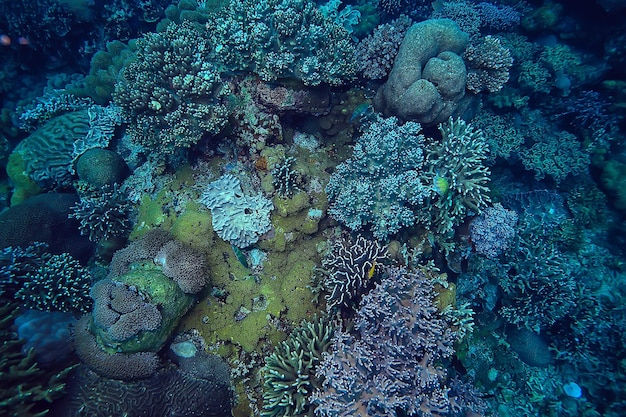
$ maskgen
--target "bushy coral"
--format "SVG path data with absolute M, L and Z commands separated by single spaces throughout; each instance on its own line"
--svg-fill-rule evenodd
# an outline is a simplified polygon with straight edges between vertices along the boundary
M 486 140 L 481 130 L 475 128 L 470 124 L 461 119 L 454 120 L 450 118 L 447 123 L 438 125 L 442 137 L 441 141 L 430 141 L 428 148 L 428 172 L 426 176 L 437 192 L 431 195 L 435 196 L 421 210 L 421 217 L 423 222 L 431 226 L 432 230 L 442 235 L 451 231 L 453 227 L 459 225 L 468 215 L 480 213 L 490 201 L 488 184 L 490 171 L 484 162 L 487 157 L 488 148 Z
M 121 191 L 117 185 L 105 185 L 98 189 L 93 188 L 86 185 L 80 189 L 80 201 L 73 207 L 69 217 L 77 219 L 80 223 L 79 229 L 82 235 L 88 236 L 91 241 L 96 242 L 114 237 L 127 235 L 130 231 L 132 227 L 131 217 L 134 213 L 133 207 Z
M 492 258 L 496 258 L 507 249 L 509 244 L 515 233 L 515 227 L 518 217 L 516 211 L 505 209 L 501 203 L 496 203 L 491 207 L 486 208 L 479 216 L 472 220 L 469 227 L 470 238 L 475 250 L 480 254 Z
M 137 59 L 126 66 L 113 94 L 114 102 L 121 107 L 124 117 L 129 121 L 131 140 L 140 145 L 148 152 L 152 151 L 165 155 L 173 153 L 177 148 L 187 148 L 195 144 L 205 135 L 216 135 L 226 125 L 230 107 L 226 102 L 229 91 L 221 79 L 222 75 L 213 54 L 217 45 L 209 41 L 206 29 L 200 28 L 187 20 L 178 24 L 172 23 L 162 33 L 148 33 L 137 41 Z
M 54 254 L 48 252 L 47 244 L 37 243 L 26 248 L 10 247 L 3 249 L 0 253 L 0 297 L 20 300 L 24 307 L 37 310 L 48 311 L 74 311 L 85 312 L 90 310 L 91 303 L 88 297 L 91 280 L 90 272 L 68 253 Z
M 502 46 L 501 42 L 498 38 L 488 35 L 476 43 L 470 44 L 462 55 L 468 67 L 467 81 L 466 88 L 473 93 L 480 93 L 481 91 L 498 92 L 509 79 L 509 71 L 513 63 L 513 59 L 509 50 Z
M 411 19 L 403 15 L 388 23 L 382 24 L 377 27 L 372 34 L 366 37 L 360 41 L 356 48 L 356 57 L 360 70 L 365 78 L 372 79 L 384 79 L 390 72 L 399 49 L 406 32 L 412 23 Z
M 303 0 L 234 0 L 214 15 L 206 24 L 214 46 L 218 48 L 227 68 L 231 70 L 251 70 L 265 81 L 272 81 L 282 78 L 297 78 L 307 85 L 318 85 L 323 82 L 332 85 L 340 85 L 352 79 L 356 73 L 356 66 L 354 60 L 354 46 L 349 33 L 344 27 L 322 13 L 313 3 Z
M 360 230 L 368 227 L 377 239 L 384 239 L 398 232 L 401 228 L 413 225 L 417 219 L 413 207 L 423 204 L 431 192 L 429 186 L 423 182 L 421 177 L 425 169 L 425 139 L 421 132 L 421 125 L 410 121 L 400 126 L 398 120 L 394 117 L 385 119 L 380 118 L 368 126 L 355 144 L 352 157 L 338 165 L 327 186 L 326 191 L 330 203 L 329 214 L 352 230 Z
M 345 235 L 343 235 L 334 240 L 332 247 L 321 263 L 326 275 L 322 285 L 327 295 L 327 310 L 331 310 L 336 307 L 343 306 L 352 306 L 353 303 L 358 304 L 360 296 L 364 294 L 367 287 L 371 285 L 376 269 L 380 269 L 381 261 L 386 258 L 387 253 L 386 248 L 382 246 L 376 241 L 367 240 L 362 236 L 357 236 L 355 240 Z
M 239 179 L 230 174 L 225 174 L 217 180 L 209 184 L 203 192 L 199 201 L 211 210 L 213 227 L 218 236 L 240 248 L 245 248 L 257 242 L 261 236 L 271 229 L 270 212 L 274 208 L 272 202 L 266 199 L 262 194 L 250 195 L 244 194 Z
M 321 384 L 316 374 L 316 370 L 322 360 L 323 354 L 329 350 L 335 327 L 327 318 L 321 318 L 315 318 L 311 321 L 303 321 L 300 326 L 292 331 L 288 339 L 280 343 L 272 354 L 267 357 L 262 371 L 264 376 L 263 395 L 264 402 L 261 417 L 287 417 L 305 414 L 311 410 L 309 395 Z
M 537 141 L 527 148 L 521 149 L 519 156 L 525 168 L 530 171 L 534 171 L 536 179 L 540 180 L 548 176 L 555 180 L 558 184 L 562 181 L 569 175 L 578 175 L 587 173 L 589 168 L 590 159 L 588 154 L 584 150 L 581 143 L 575 135 L 566 131 L 561 131 L 542 137 L 534 137 Z
M 440 365 L 455 352 L 453 346 L 457 336 L 435 305 L 434 281 L 425 276 L 423 272 L 411 273 L 399 268 L 385 267 L 381 282 L 363 298 L 354 323 L 358 336 L 354 336 L 342 331 L 336 331 L 330 352 L 326 354 L 317 372 L 318 377 L 323 378 L 322 386 L 311 397 L 312 403 L 316 405 L 315 413 L 319 416 L 362 416 L 441 415 L 458 411 L 446 385 L 446 370 Z

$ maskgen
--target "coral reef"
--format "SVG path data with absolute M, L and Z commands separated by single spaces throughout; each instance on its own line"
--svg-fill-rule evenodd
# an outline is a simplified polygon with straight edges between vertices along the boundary
M 413 225 L 417 219 L 412 207 L 423 204 L 431 192 L 429 186 L 422 181 L 421 174 L 425 169 L 425 150 L 426 140 L 422 134 L 420 124 L 408 122 L 400 126 L 397 119 L 392 117 L 386 119 L 380 118 L 366 127 L 364 133 L 358 139 L 355 145 L 352 157 L 338 165 L 325 189 L 330 203 L 329 214 L 352 230 L 356 231 L 368 226 L 376 238 L 381 240 L 398 232 L 401 228 Z
M 335 327 L 326 317 L 314 318 L 311 322 L 305 321 L 290 333 L 289 338 L 276 346 L 275 351 L 265 359 L 265 364 L 262 371 L 264 376 L 263 393 L 264 405 L 260 416 L 267 417 L 287 417 L 306 414 L 310 411 L 309 395 L 321 384 L 315 372 L 323 358 L 323 354 L 329 350 Z
M 393 68 L 386 83 L 378 90 L 374 103 L 377 110 L 382 111 L 385 115 L 396 116 L 403 120 L 411 120 L 423 123 L 442 123 L 451 116 L 459 116 L 471 102 L 471 97 L 465 95 L 467 72 L 465 64 L 460 56 L 467 45 L 469 38 L 467 34 L 459 29 L 458 25 L 449 19 L 433 19 L 414 24 L 408 29 L 394 62 Z
M 321 388 L 315 391 L 311 397 L 311 402 L 316 405 L 315 414 L 321 416 L 349 416 L 362 415 L 375 416 L 422 415 L 436 415 L 460 411 L 455 409 L 457 403 L 450 397 L 446 383 L 446 370 L 440 365 L 455 352 L 453 346 L 457 336 L 435 305 L 434 282 L 422 272 L 410 273 L 400 268 L 384 267 L 382 280 L 372 291 L 363 297 L 354 325 L 359 337 L 351 335 L 343 330 L 335 332 L 330 353 L 326 355 L 317 370 L 317 376 L 324 379 Z
M 332 246 L 322 261 L 322 267 L 326 275 L 322 283 L 322 287 L 326 293 L 327 310 L 331 311 L 335 307 L 358 305 L 360 298 L 373 283 L 372 279 L 377 269 L 380 269 L 381 261 L 385 259 L 387 255 L 386 248 L 382 246 L 376 241 L 367 240 L 362 236 L 357 236 L 355 240 L 344 234 L 333 241 Z
M 117 185 L 104 185 L 97 189 L 84 183 L 84 187 L 79 185 L 79 191 L 80 199 L 78 203 L 72 207 L 72 211 L 68 217 L 78 219 L 80 233 L 87 236 L 93 242 L 98 242 L 102 240 L 108 240 L 114 237 L 125 236 L 129 233 L 132 228 L 132 223 L 131 219 L 134 214 L 134 209 L 123 192 L 119 188 Z
M 245 248 L 257 242 L 261 236 L 271 229 L 270 212 L 274 207 L 271 201 L 267 200 L 262 194 L 250 195 L 244 194 L 239 179 L 231 174 L 225 174 L 217 180 L 209 184 L 203 192 L 199 201 L 211 210 L 213 229 L 223 239 L 240 248 Z
M 302 0 L 235 0 L 217 12 L 206 23 L 213 45 L 218 46 L 223 64 L 230 70 L 250 70 L 266 81 L 288 78 L 295 78 L 307 85 L 315 86 L 324 83 L 332 85 L 340 85 L 352 79 L 356 73 L 356 66 L 354 60 L 354 45 L 347 30 L 331 18 L 325 15 L 312 3 Z
M 477 253 L 490 258 L 496 258 L 507 249 L 511 240 L 515 234 L 515 227 L 518 217 L 516 212 L 504 208 L 501 203 L 495 203 L 492 207 L 488 207 L 477 217 L 472 220 L 469 227 L 469 233 L 472 244 Z
M 45 415 L 49 412 L 50 404 L 63 395 L 66 387 L 65 380 L 72 367 L 68 367 L 61 371 L 47 372 L 42 370 L 35 359 L 35 352 L 33 348 L 23 351 L 24 341 L 16 339 L 16 334 L 11 328 L 17 313 L 17 303 L 7 303 L 0 306 L 0 368 L 0 413 L 6 415 L 32 417 Z
M 479 42 L 470 44 L 463 53 L 463 58 L 468 68 L 466 86 L 468 90 L 474 93 L 478 93 L 482 91 L 495 92 L 499 91 L 509 79 L 509 70 L 513 64 L 513 59 L 509 50 L 503 47 L 499 39 L 489 35 L 479 40 Z
M 0 251 L 0 297 L 19 300 L 25 308 L 45 311 L 80 312 L 90 311 L 91 303 L 88 297 L 91 280 L 90 272 L 68 253 L 56 254 L 49 254 L 47 244 L 37 243 L 26 248 L 14 247 L 9 247 Z
M 121 107 L 123 115 L 129 122 L 131 140 L 144 148 L 145 153 L 154 152 L 158 155 L 170 155 L 180 148 L 187 148 L 195 144 L 205 135 L 213 136 L 225 127 L 230 109 L 226 102 L 229 91 L 221 78 L 221 73 L 211 53 L 215 50 L 216 44 L 209 41 L 206 30 L 197 27 L 189 21 L 184 21 L 179 24 L 172 23 L 162 33 L 148 33 L 137 41 L 137 59 L 124 67 L 122 78 L 116 85 L 113 96 L 115 104 Z

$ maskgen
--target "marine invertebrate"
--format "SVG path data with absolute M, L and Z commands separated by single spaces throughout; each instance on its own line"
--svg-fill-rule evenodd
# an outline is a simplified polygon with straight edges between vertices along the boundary
M 179 24 L 171 23 L 163 32 L 146 34 L 137 41 L 137 59 L 126 66 L 113 94 L 114 102 L 121 107 L 123 115 L 129 120 L 131 140 L 148 151 L 152 151 L 163 156 L 171 154 L 178 149 L 187 148 L 198 142 L 203 135 L 216 135 L 226 124 L 230 109 L 226 102 L 229 91 L 221 78 L 221 72 L 212 53 L 216 50 L 216 44 L 210 41 L 206 31 L 186 20 Z
M 374 102 L 375 108 L 389 116 L 396 116 L 403 120 L 410 120 L 422 123 L 442 123 L 451 116 L 460 115 L 471 102 L 472 98 L 465 95 L 467 72 L 465 64 L 460 55 L 465 48 L 469 40 L 468 34 L 462 31 L 456 23 L 449 19 L 431 19 L 412 25 L 408 30 L 401 45 L 386 83 L 378 90 Z
M 470 238 L 474 248 L 479 254 L 492 258 L 496 258 L 506 250 L 514 234 L 518 216 L 514 211 L 506 209 L 499 203 L 495 203 L 492 207 L 488 207 L 477 217 L 472 220 L 469 228 Z
M 364 294 L 367 287 L 371 286 L 373 277 L 377 269 L 380 269 L 381 261 L 385 259 L 387 254 L 386 248 L 374 240 L 368 240 L 359 235 L 354 240 L 345 234 L 333 241 L 332 248 L 322 261 L 322 267 L 327 275 L 322 284 L 324 290 L 328 293 L 326 297 L 328 311 L 340 306 L 349 306 L 353 303 L 358 304 L 359 298 Z
M 203 192 L 199 201 L 211 210 L 213 227 L 218 236 L 240 248 L 248 247 L 258 241 L 260 237 L 271 229 L 270 212 L 274 207 L 271 201 L 267 200 L 262 194 L 250 195 L 244 194 L 239 179 L 230 174 L 226 174 L 209 184 Z
M 329 214 L 352 230 L 357 231 L 365 227 L 370 229 L 375 238 L 383 240 L 397 232 L 403 227 L 414 225 L 417 219 L 413 208 L 423 204 L 432 192 L 430 185 L 423 181 L 422 174 L 425 169 L 425 154 L 426 138 L 422 135 L 420 124 L 408 122 L 400 126 L 397 119 L 392 117 L 386 119 L 380 118 L 367 125 L 362 135 L 357 139 L 352 156 L 338 166 L 332 175 L 326 189 L 330 205 Z
M 161 247 L 153 259 L 155 263 L 161 267 L 164 274 L 176 282 L 182 291 L 187 294 L 196 294 L 207 284 L 208 278 L 208 274 L 206 260 L 204 254 L 179 241 L 174 240 L 170 240 Z
M 479 93 L 482 91 L 495 92 L 500 91 L 509 78 L 509 70 L 513 64 L 513 59 L 509 50 L 502 45 L 499 39 L 488 34 L 478 42 L 470 44 L 465 50 L 463 54 L 463 58 L 468 68 L 466 86 L 468 90 L 474 93 Z
M 127 235 L 130 231 L 132 227 L 131 217 L 134 213 L 134 209 L 125 195 L 116 184 L 111 186 L 107 184 L 97 189 L 84 184 L 79 189 L 80 200 L 73 208 L 68 217 L 77 219 L 80 223 L 79 228 L 81 234 L 87 236 L 93 242 L 97 242 L 119 236 Z
M 424 175 L 433 184 L 442 179 L 446 182 L 445 193 L 439 186 L 428 204 L 421 208 L 419 217 L 423 223 L 431 226 L 436 233 L 443 235 L 462 222 L 468 214 L 481 212 L 490 201 L 489 190 L 486 185 L 489 181 L 489 168 L 484 164 L 488 149 L 486 140 L 481 130 L 475 128 L 461 119 L 454 120 L 450 118 L 447 123 L 442 123 L 438 127 L 442 137 L 441 141 L 430 141 L 428 148 L 428 173 Z
M 293 196 L 294 192 L 300 190 L 300 184 L 302 179 L 300 174 L 293 168 L 295 161 L 295 157 L 286 157 L 283 161 L 275 165 L 271 172 L 272 178 L 272 183 L 276 192 L 280 197 L 285 198 Z
M 325 317 L 316 318 L 311 321 L 303 321 L 300 326 L 293 330 L 287 339 L 276 346 L 275 351 L 265 359 L 265 364 L 262 371 L 264 376 L 263 393 L 264 404 L 260 416 L 267 417 L 288 417 L 307 413 L 311 407 L 308 397 L 320 383 L 316 373 L 316 369 L 322 360 L 324 352 L 329 349 L 335 326 Z
M 74 311 L 85 312 L 90 310 L 91 304 L 88 296 L 91 283 L 91 277 L 90 272 L 68 253 L 56 254 L 49 253 L 47 245 L 40 242 L 25 248 L 15 247 L 4 248 L 0 253 L 0 296 L 20 300 L 25 308 L 46 311 Z
M 78 321 L 74 329 L 74 345 L 77 355 L 86 366 L 98 374 L 112 379 L 129 380 L 133 380 L 145 378 L 154 374 L 162 365 L 161 361 L 155 352 L 115 353 L 107 353 L 100 347 L 95 337 L 89 329 L 90 317 L 86 315 Z
M 364 77 L 371 79 L 384 79 L 390 72 L 399 49 L 406 32 L 412 23 L 411 19 L 404 15 L 402 15 L 388 23 L 382 24 L 377 27 L 372 34 L 366 37 L 360 41 L 356 48 L 356 57 L 358 57 L 358 66 Z
M 322 386 L 311 395 L 311 402 L 316 405 L 315 413 L 319 416 L 354 416 L 359 415 L 378 416 L 419 415 L 441 415 L 450 411 L 453 399 L 449 397 L 446 381 L 446 371 L 439 364 L 454 353 L 453 345 L 457 336 L 435 305 L 434 281 L 421 272 L 411 273 L 399 268 L 384 267 L 382 281 L 362 299 L 355 321 L 355 329 L 358 333 L 358 337 L 339 330 L 335 331 L 330 351 L 317 368 L 317 376 L 323 379 Z
M 35 350 L 31 347 L 25 353 L 23 350 L 24 340 L 18 340 L 12 326 L 18 311 L 18 304 L 9 302 L 0 305 L 0 358 L 0 373 L 3 382 L 0 386 L 0 414 L 20 416 L 39 416 L 47 414 L 53 401 L 63 396 L 66 387 L 65 380 L 68 374 L 75 367 L 70 367 L 60 370 L 46 372 L 40 368 L 35 358 Z
M 318 85 L 322 83 L 333 85 L 340 85 L 352 79 L 356 73 L 356 66 L 353 58 L 354 46 L 348 31 L 330 17 L 324 15 L 315 5 L 303 0 L 235 0 L 216 13 L 207 21 L 208 31 L 214 45 L 220 47 L 220 58 L 227 68 L 238 71 L 251 70 L 265 81 L 273 81 L 277 79 L 294 78 L 301 80 L 305 85 Z

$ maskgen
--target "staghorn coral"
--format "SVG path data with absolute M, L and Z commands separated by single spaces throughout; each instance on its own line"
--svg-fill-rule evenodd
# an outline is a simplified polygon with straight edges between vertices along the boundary
M 478 42 L 469 45 L 463 54 L 463 58 L 466 63 L 468 68 L 466 88 L 470 91 L 476 94 L 483 91 L 496 92 L 500 90 L 509 79 L 509 71 L 513 63 L 513 59 L 509 50 L 501 45 L 501 41 L 495 37 L 488 35 Z
M 319 318 L 315 317 L 311 322 L 303 321 L 300 326 L 292 331 L 288 339 L 278 344 L 274 352 L 265 359 L 265 364 L 262 371 L 264 379 L 263 390 L 263 409 L 261 413 L 261 417 L 288 417 L 305 414 L 310 410 L 309 395 L 321 384 L 316 374 L 316 370 L 322 359 L 324 352 L 328 351 L 335 327 L 328 319 L 323 317 Z
M 9 247 L 0 251 L 0 297 L 20 300 L 24 307 L 41 311 L 85 312 L 90 310 L 91 303 L 88 297 L 91 280 L 90 272 L 68 253 L 54 254 L 47 252 L 48 248 L 46 244 L 39 242 L 25 248 L 15 247 Z
M 107 184 L 97 189 L 84 184 L 80 184 L 79 189 L 80 201 L 73 207 L 69 217 L 77 219 L 80 223 L 79 228 L 81 234 L 89 237 L 92 242 L 97 242 L 110 239 L 114 237 L 123 236 L 129 234 L 132 227 L 131 217 L 134 215 L 134 208 L 127 199 L 116 184 L 112 186 Z
M 113 94 L 114 102 L 121 107 L 124 117 L 130 122 L 131 141 L 144 147 L 145 152 L 154 152 L 160 155 L 170 155 L 180 148 L 188 148 L 196 143 L 205 135 L 211 136 L 220 132 L 226 124 L 230 109 L 226 102 L 229 91 L 221 78 L 221 72 L 211 54 L 217 46 L 209 41 L 206 29 L 199 28 L 189 21 L 184 21 L 179 24 L 171 23 L 162 33 L 148 33 L 137 41 L 137 59 L 126 66 Z
M 442 415 L 453 411 L 453 401 L 446 386 L 446 371 L 440 364 L 454 353 L 453 345 L 458 336 L 435 305 L 434 281 L 422 272 L 410 273 L 401 268 L 384 267 L 382 280 L 372 291 L 363 297 L 354 325 L 359 337 L 336 330 L 330 351 L 317 369 L 317 377 L 323 379 L 322 386 L 311 395 L 311 402 L 316 405 L 315 412 L 317 416 L 390 416 L 411 415 L 423 416 Z
M 267 200 L 262 194 L 250 195 L 244 194 L 239 179 L 230 174 L 226 174 L 209 184 L 202 194 L 199 201 L 211 210 L 213 227 L 218 236 L 240 248 L 245 248 L 257 242 L 261 236 L 271 229 L 270 212 L 274 207 L 271 201 Z
M 327 311 L 339 306 L 349 306 L 353 303 L 358 304 L 359 299 L 366 289 L 372 283 L 371 279 L 376 271 L 380 266 L 380 262 L 386 258 L 387 253 L 386 248 L 382 246 L 376 241 L 370 241 L 361 236 L 352 239 L 345 234 L 333 241 L 332 248 L 322 261 L 322 267 L 327 275 L 322 284 L 327 294 Z

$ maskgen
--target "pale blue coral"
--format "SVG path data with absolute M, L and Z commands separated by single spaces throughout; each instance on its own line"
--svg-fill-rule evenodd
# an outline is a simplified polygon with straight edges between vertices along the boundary
M 213 228 L 219 237 L 240 248 L 245 248 L 257 242 L 261 236 L 271 230 L 270 213 L 274 207 L 272 203 L 261 194 L 251 195 L 244 194 L 239 179 L 230 174 L 226 174 L 208 185 L 200 198 L 200 202 L 207 206 L 211 211 Z

